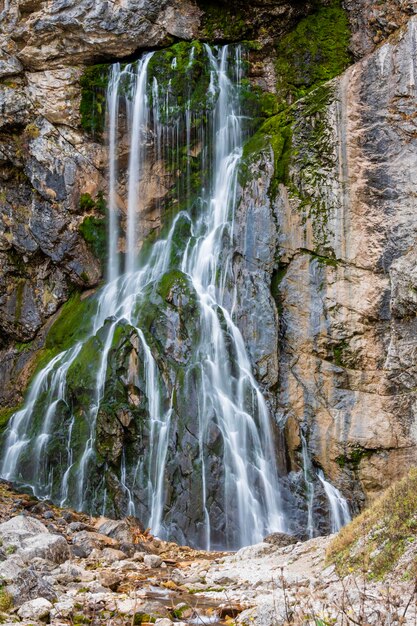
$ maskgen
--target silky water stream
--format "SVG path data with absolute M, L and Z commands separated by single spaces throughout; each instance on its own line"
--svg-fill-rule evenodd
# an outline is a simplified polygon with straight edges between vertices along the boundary
M 107 95 L 107 133 L 109 149 L 108 234 L 107 284 L 96 294 L 94 311 L 80 339 L 57 355 L 35 376 L 23 408 L 12 416 L 3 442 L 1 476 L 31 488 L 36 496 L 93 513 L 137 515 L 156 535 L 208 548 L 235 548 L 260 541 L 268 532 L 289 530 L 281 497 L 274 445 L 274 430 L 266 401 L 255 379 L 241 333 L 232 318 L 230 303 L 233 299 L 232 265 L 234 212 L 237 201 L 237 178 L 244 137 L 240 92 L 243 67 L 240 46 L 210 48 L 207 44 L 197 52 L 191 45 L 186 70 L 190 72 L 190 85 L 180 112 L 174 99 L 171 78 L 161 80 L 150 52 L 133 64 L 112 66 Z M 182 169 L 177 188 L 172 222 L 153 245 L 138 251 L 143 238 L 141 195 L 151 152 L 155 163 L 168 163 L 171 176 Z M 342 497 L 319 472 L 318 477 L 329 500 L 332 531 L 348 520 L 348 508 Z M 203 116 L 193 104 L 192 75 L 198 62 L 207 81 Z M 122 182 L 121 139 L 128 136 L 128 164 L 125 170 L 126 214 L 121 214 L 119 194 Z M 314 495 L 304 443 L 303 454 L 307 490 L 308 534 L 314 534 L 311 506 Z M 173 78 L 178 60 L 170 61 Z

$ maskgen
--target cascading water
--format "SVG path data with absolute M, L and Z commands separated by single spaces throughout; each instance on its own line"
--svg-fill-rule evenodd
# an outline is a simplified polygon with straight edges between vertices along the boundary
M 338 489 L 325 479 L 323 470 L 315 468 L 309 456 L 307 442 L 304 434 L 300 432 L 303 470 L 303 475 L 306 491 L 307 517 L 307 535 L 311 538 L 318 534 L 314 518 L 315 490 L 315 484 L 318 478 L 318 484 L 321 486 L 327 501 L 330 521 L 329 530 L 333 533 L 338 531 L 351 520 L 348 504 Z
M 351 521 L 351 518 L 348 505 L 346 501 L 338 490 L 330 483 L 325 479 L 323 471 L 319 470 L 317 475 L 322 484 L 329 503 L 331 525 L 330 529 L 332 533 L 339 531 L 342 527 Z
M 108 282 L 95 298 L 95 312 L 81 339 L 55 356 L 34 380 L 24 408 L 13 416 L 5 435 L 1 476 L 32 488 L 35 495 L 96 513 L 137 515 L 155 534 L 206 547 L 237 547 L 259 541 L 267 532 L 288 530 L 281 501 L 274 449 L 274 434 L 267 405 L 253 375 L 241 333 L 234 322 L 227 304 L 233 300 L 233 220 L 237 197 L 237 178 L 243 140 L 240 94 L 242 67 L 240 47 L 214 49 L 190 46 L 186 60 L 190 83 L 184 86 L 183 111 L 172 93 L 177 59 L 171 59 L 167 77 L 158 73 L 152 52 L 134 64 L 112 67 L 107 98 L 109 161 L 109 195 Z M 170 198 L 173 218 L 166 236 L 140 252 L 144 237 L 142 217 L 145 170 L 149 160 L 166 165 L 166 176 L 175 179 Z M 127 211 L 123 217 L 120 212 L 124 166 L 118 161 L 122 132 L 129 137 L 129 161 L 126 176 Z M 203 111 L 192 79 L 196 76 L 205 83 L 206 104 Z M 125 230 L 125 255 L 120 252 L 120 237 Z M 160 213 L 163 209 L 159 190 L 155 202 Z

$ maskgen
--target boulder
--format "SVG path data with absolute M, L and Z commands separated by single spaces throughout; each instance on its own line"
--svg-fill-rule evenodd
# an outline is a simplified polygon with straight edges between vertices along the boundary
M 133 544 L 135 539 L 133 529 L 138 529 L 139 531 L 143 531 L 143 527 L 135 520 L 136 524 L 130 524 L 125 520 L 117 520 L 107 519 L 104 521 L 100 520 L 97 527 L 98 532 L 108 536 L 122 543 Z
M 7 587 L 7 591 L 12 595 L 15 606 L 20 606 L 26 602 L 41 597 L 50 601 L 56 601 L 56 595 L 51 584 L 43 576 L 38 574 L 31 567 L 26 567 L 25 569 L 18 571 Z
M 150 554 L 146 554 L 143 559 L 143 561 L 146 567 L 151 568 L 159 568 L 161 565 L 163 561 L 161 557 L 157 555 Z
M 263 541 L 267 543 L 271 544 L 277 547 L 283 547 L 297 543 L 300 539 L 295 536 L 280 532 L 274 532 L 265 537 Z
M 100 582 L 102 586 L 108 588 L 113 591 L 115 591 L 122 579 L 120 575 L 114 572 L 108 571 L 104 571 L 100 573 Z
M 22 546 L 24 541 L 37 535 L 44 533 L 49 533 L 45 525 L 37 519 L 27 516 L 20 515 L 10 519 L 7 521 L 0 524 L 0 539 L 4 548 L 17 547 Z
M 21 619 L 34 620 L 47 621 L 49 617 L 51 610 L 53 606 L 51 602 L 44 598 L 40 597 L 24 603 L 17 612 Z
M 73 554 L 82 558 L 89 556 L 93 549 L 100 549 L 104 547 L 110 547 L 114 548 L 118 546 L 118 542 L 115 540 L 105 535 L 99 533 L 86 531 L 83 530 L 74 534 L 72 541 L 73 545 Z
M 101 553 L 101 559 L 107 563 L 111 563 L 125 559 L 126 557 L 125 553 L 123 551 L 112 548 L 104 548 Z
M 69 558 L 70 554 L 69 546 L 63 536 L 43 533 L 27 541 L 26 546 L 19 551 L 19 553 L 25 561 L 30 562 L 36 558 L 40 558 L 48 560 L 54 563 L 62 563 Z

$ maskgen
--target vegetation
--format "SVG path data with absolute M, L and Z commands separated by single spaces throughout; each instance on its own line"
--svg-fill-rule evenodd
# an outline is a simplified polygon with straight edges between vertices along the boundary
M 96 308 L 96 301 L 92 297 L 81 299 L 81 294 L 75 291 L 68 300 L 61 308 L 58 315 L 47 334 L 44 347 L 36 353 L 33 367 L 35 374 L 46 366 L 49 361 L 62 351 L 68 349 L 77 341 L 85 337 L 88 333 L 90 324 Z
M 79 232 L 90 247 L 95 256 L 100 259 L 101 262 L 104 263 L 107 255 L 106 226 L 104 218 L 92 216 L 87 216 L 81 223 L 79 227 Z
M 1 408 L 0 409 L 0 434 L 4 433 L 3 432 L 6 428 L 10 418 L 19 408 L 20 407 L 3 407 Z
M 417 537 L 417 468 L 413 468 L 406 477 L 392 486 L 374 503 L 348 525 L 341 530 L 328 549 L 327 558 L 329 563 L 334 563 L 338 572 L 341 576 L 354 572 L 365 572 L 369 578 L 382 579 L 396 568 L 399 560 L 408 547 L 415 544 Z M 414 551 L 414 555 L 408 563 L 402 566 L 402 573 L 404 577 L 415 577 L 417 573 L 417 558 Z
M 204 10 L 202 29 L 202 33 L 203 39 L 212 40 L 216 38 L 220 38 L 231 41 L 236 41 L 244 39 L 247 35 L 247 32 L 250 27 L 250 21 L 244 17 L 241 7 L 236 3 L 221 4 L 208 0 L 200 1 Z
M 108 81 L 108 70 L 109 66 L 106 64 L 98 64 L 86 68 L 80 80 L 81 90 L 81 100 L 80 104 L 81 124 L 84 130 L 96 137 L 100 137 L 104 129 L 106 92 Z
M 277 61 L 276 66 L 278 81 L 277 87 L 279 98 L 292 102 L 303 97 L 313 89 L 343 72 L 353 59 L 349 51 L 350 33 L 347 15 L 338 0 L 333 0 L 329 6 L 322 6 L 316 11 L 299 22 L 295 29 L 280 39 L 277 48 Z
M 11 594 L 5 589 L 2 587 L 0 587 L 0 612 L 5 612 L 10 611 L 10 610 L 13 606 L 13 598 Z

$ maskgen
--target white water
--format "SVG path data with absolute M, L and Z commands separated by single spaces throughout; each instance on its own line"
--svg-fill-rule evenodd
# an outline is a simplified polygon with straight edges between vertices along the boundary
M 301 441 L 303 468 L 303 475 L 306 488 L 307 516 L 307 533 L 310 538 L 314 537 L 316 533 L 316 526 L 314 518 L 315 489 L 314 482 L 318 478 L 323 488 L 327 500 L 329 512 L 330 530 L 333 533 L 338 531 L 351 520 L 348 503 L 339 490 L 326 480 L 322 469 L 315 469 L 308 453 L 308 446 L 305 436 L 301 433 Z
M 351 518 L 347 502 L 335 487 L 325 479 L 323 471 L 319 470 L 317 474 L 319 479 L 322 484 L 329 503 L 330 511 L 331 531 L 332 533 L 337 532 L 345 525 L 351 521 Z
M 156 77 L 147 75 L 153 53 L 147 54 L 136 64 L 113 66 L 108 88 L 109 197 L 108 282 L 97 296 L 97 311 L 86 339 L 54 358 L 35 378 L 24 408 L 12 417 L 4 444 L 1 476 L 31 486 L 36 495 L 84 510 L 96 509 L 104 513 L 111 504 L 110 484 L 107 480 L 108 462 L 99 461 L 97 450 L 97 424 L 110 382 L 110 367 L 115 357 L 112 351 L 118 329 L 128 325 L 136 339 L 140 360 L 136 377 L 143 376 L 146 401 L 146 446 L 142 449 L 132 461 L 131 448 L 123 447 L 117 468 L 112 469 L 113 482 L 118 479 L 126 514 L 135 514 L 158 535 L 169 537 L 173 520 L 169 517 L 182 493 L 176 493 L 170 472 L 181 464 L 182 449 L 173 449 L 179 423 L 189 417 L 175 414 L 175 397 L 180 396 L 187 401 L 188 386 L 172 382 L 160 368 L 160 356 L 153 337 L 141 327 L 139 310 L 149 292 L 172 268 L 174 250 L 178 256 L 174 264 L 199 306 L 199 331 L 191 348 L 190 367 L 197 380 L 197 401 L 192 407 L 198 427 L 196 442 L 198 463 L 193 470 L 192 485 L 196 485 L 195 519 L 201 529 L 194 536 L 202 547 L 210 548 L 212 544 L 237 547 L 260 541 L 268 532 L 288 530 L 281 503 L 271 422 L 266 402 L 253 376 L 243 339 L 226 306 L 234 289 L 231 267 L 234 210 L 237 200 L 237 174 L 242 152 L 242 134 L 239 96 L 241 65 L 240 48 L 213 50 L 207 45 L 205 51 L 210 70 L 209 103 L 205 122 L 194 128 L 189 92 L 183 123 L 178 117 L 170 122 L 171 107 L 169 89 L 159 85 Z M 146 263 L 137 261 L 142 236 L 140 187 L 147 158 L 170 160 L 171 171 L 179 170 L 180 133 L 185 134 L 186 154 L 190 154 L 192 138 L 201 145 L 201 178 L 205 180 L 198 203 L 177 213 L 167 237 L 154 244 Z M 90 395 L 77 413 L 72 412 L 72 391 L 68 384 L 68 373 L 95 339 L 98 346 L 88 372 L 94 383 Z M 119 252 L 119 241 L 122 231 L 119 208 L 121 166 L 118 162 L 121 108 L 125 112 L 130 140 L 127 180 L 126 257 Z M 218 485 L 213 486 L 209 445 L 214 425 L 220 437 Z M 191 171 L 188 157 L 182 191 L 178 183 L 176 202 L 191 199 Z M 175 235 L 180 223 L 188 223 L 191 233 L 179 253 Z M 313 489 L 309 494 L 309 530 L 312 523 Z M 59 438 L 60 447 L 53 457 L 52 443 Z M 190 50 L 189 68 L 194 62 L 194 48 Z

